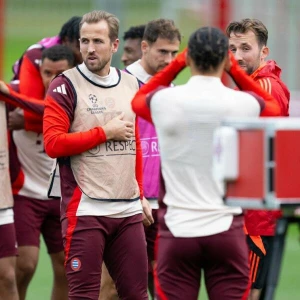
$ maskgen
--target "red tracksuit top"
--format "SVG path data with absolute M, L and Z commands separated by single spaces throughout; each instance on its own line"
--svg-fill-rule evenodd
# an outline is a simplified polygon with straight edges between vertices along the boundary
M 260 83 L 261 87 L 273 96 L 278 102 L 281 108 L 281 116 L 289 116 L 289 107 L 290 93 L 286 85 L 282 82 L 280 78 L 281 70 L 274 60 L 269 60 L 266 64 L 255 71 L 251 76 L 255 81 Z M 274 211 L 252 210 L 247 210 L 245 213 L 245 225 L 249 235 L 273 236 L 275 233 L 276 220 L 281 217 L 281 212 L 278 210 Z

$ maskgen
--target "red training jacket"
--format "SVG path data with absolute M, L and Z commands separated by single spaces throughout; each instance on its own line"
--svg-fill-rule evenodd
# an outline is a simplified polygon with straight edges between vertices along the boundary
M 281 70 L 274 60 L 270 60 L 263 66 L 257 69 L 251 76 L 254 80 L 260 83 L 261 87 L 272 95 L 278 102 L 281 108 L 281 116 L 289 116 L 289 107 L 290 93 L 286 85 L 282 82 L 280 78 Z M 246 229 L 249 235 L 272 236 L 275 234 L 275 228 L 277 219 L 281 217 L 281 211 L 279 210 L 274 211 L 252 210 L 247 210 L 245 213 L 245 223 Z

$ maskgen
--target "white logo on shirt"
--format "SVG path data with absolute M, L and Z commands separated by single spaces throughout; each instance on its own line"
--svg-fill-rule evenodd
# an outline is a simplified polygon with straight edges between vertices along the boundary
M 55 92 L 60 93 L 66 95 L 67 95 L 66 89 L 65 88 L 65 84 L 61 84 L 63 85 L 59 86 L 52 91 Z

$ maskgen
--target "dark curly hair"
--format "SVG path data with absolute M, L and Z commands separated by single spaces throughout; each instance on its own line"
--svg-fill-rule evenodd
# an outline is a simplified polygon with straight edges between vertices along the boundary
M 62 27 L 59 34 L 59 38 L 62 40 L 66 40 L 66 39 L 71 42 L 79 39 L 79 25 L 81 21 L 82 18 L 78 16 L 74 16 L 66 22 Z
M 225 35 L 220 29 L 212 27 L 202 27 L 195 31 L 190 37 L 188 44 L 188 54 L 191 58 L 195 64 L 199 71 L 204 72 L 211 71 L 215 71 L 219 66 L 226 56 L 228 52 L 228 39 Z
M 134 26 L 130 27 L 125 33 L 124 31 L 123 39 L 124 41 L 128 39 L 142 39 L 143 37 L 146 25 L 142 24 L 144 25 Z

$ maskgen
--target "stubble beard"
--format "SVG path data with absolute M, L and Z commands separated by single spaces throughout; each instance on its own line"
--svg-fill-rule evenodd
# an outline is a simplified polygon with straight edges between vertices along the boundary
M 102 71 L 109 61 L 110 60 L 103 61 L 105 60 L 97 60 L 97 62 L 95 63 L 90 63 L 87 59 L 85 63 L 89 71 L 93 72 L 91 73 L 96 73 L 96 74 Z
M 156 72 L 157 73 L 165 68 L 168 64 L 163 64 L 158 66 L 157 65 Z
M 260 58 L 258 55 L 257 60 L 254 65 L 250 66 L 247 66 L 246 69 L 246 73 L 249 75 L 253 74 L 260 66 Z
M 250 75 L 254 72 L 254 67 L 248 67 L 246 68 L 246 72 L 249 76 Z

